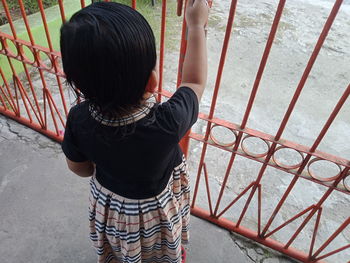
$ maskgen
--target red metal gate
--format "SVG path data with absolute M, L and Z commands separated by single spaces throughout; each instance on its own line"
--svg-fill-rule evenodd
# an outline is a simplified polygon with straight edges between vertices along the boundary
M 281 19 L 286 0 L 279 1 L 266 44 L 244 114 L 242 121 L 239 125 L 214 116 L 230 39 L 232 34 L 238 1 L 232 0 L 229 12 L 209 114 L 200 113 L 200 118 L 205 124 L 205 132 L 191 132 L 182 142 L 183 151 L 188 152 L 190 139 L 195 140 L 202 146 L 200 155 L 191 154 L 190 159 L 198 160 L 198 170 L 193 194 L 192 213 L 209 221 L 303 262 L 322 262 L 327 259 L 331 262 L 341 262 L 334 255 L 342 255 L 342 259 L 350 262 L 349 243 L 333 243 L 341 234 L 350 240 L 348 229 L 350 222 L 349 210 L 345 212 L 335 229 L 326 239 L 320 240 L 318 233 L 325 227 L 320 223 L 324 214 L 324 205 L 335 192 L 348 203 L 350 191 L 350 161 L 316 150 L 350 94 L 350 85 L 348 85 L 326 121 L 310 148 L 281 138 L 329 31 L 342 4 L 343 0 L 336 0 L 319 37 L 281 122 L 275 136 L 260 131 L 251 129 L 246 126 L 250 117 L 259 87 Z M 40 38 L 36 40 L 22 0 L 18 0 L 21 15 L 26 32 L 25 36 L 17 33 L 17 27 L 11 16 L 10 10 L 6 0 L 1 0 L 8 22 L 9 32 L 5 33 L 4 25 L 0 31 L 1 48 L 0 53 L 0 113 L 17 121 L 57 141 L 61 142 L 69 107 L 68 102 L 73 103 L 71 96 L 63 84 L 64 76 L 60 63 L 60 54 L 54 46 L 52 39 L 52 30 L 46 16 L 42 1 L 38 0 L 39 10 L 43 31 Z M 275 222 L 290 195 L 300 181 L 322 186 L 322 195 L 308 207 L 298 208 L 277 224 Z M 267 169 L 272 168 L 292 175 L 291 181 L 285 185 L 280 198 L 270 211 L 263 211 L 264 201 L 264 187 Z M 229 153 L 229 159 L 219 192 L 214 196 L 206 163 L 208 146 Z M 250 182 L 237 194 L 227 191 L 228 180 L 233 176 L 231 171 L 240 161 L 239 156 L 249 159 L 260 165 L 257 174 L 246 174 Z M 168 97 L 172 94 L 163 88 L 163 77 L 167 14 L 167 1 L 163 0 L 161 4 L 159 66 L 160 73 L 159 100 L 164 96 Z M 331 176 L 321 177 L 313 172 L 312 167 L 316 162 L 332 162 L 340 171 Z M 300 161 L 291 165 L 280 161 L 276 155 L 284 150 L 291 151 L 298 154 Z M 186 26 L 183 22 L 182 29 L 178 76 L 177 84 L 181 83 L 180 74 L 186 47 Z M 260 140 L 265 146 L 265 152 L 248 149 L 247 142 L 251 139 Z M 230 132 L 234 139 L 229 142 L 222 142 L 215 133 L 219 128 Z M 196 205 L 200 184 L 204 185 L 203 191 L 208 209 L 201 208 Z M 242 209 L 236 209 L 235 213 L 239 215 L 236 221 L 226 218 L 230 210 L 244 199 Z M 63 0 L 58 0 L 57 12 L 59 12 L 61 21 L 65 21 L 67 11 Z M 253 217 L 255 227 L 242 224 L 252 206 L 255 210 Z M 309 235 L 309 245 L 301 247 L 295 244 L 296 239 L 305 237 Z M 183 1 L 178 0 L 177 9 L 178 16 L 182 14 Z M 294 231 L 288 233 L 284 230 L 294 224 Z M 84 0 L 79 0 L 82 8 L 86 4 Z M 131 5 L 136 9 L 136 1 L 130 1 Z M 47 44 L 38 44 L 42 39 L 46 40 Z M 279 238 L 279 233 L 283 233 L 284 238 Z M 55 87 L 47 83 L 56 83 Z M 302 231 L 309 227 L 309 232 Z

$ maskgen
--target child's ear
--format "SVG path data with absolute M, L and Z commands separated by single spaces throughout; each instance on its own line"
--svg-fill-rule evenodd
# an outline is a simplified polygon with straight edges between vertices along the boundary
M 150 93 L 154 93 L 158 85 L 158 75 L 156 70 L 152 70 L 152 71 L 149 78 L 145 91 Z

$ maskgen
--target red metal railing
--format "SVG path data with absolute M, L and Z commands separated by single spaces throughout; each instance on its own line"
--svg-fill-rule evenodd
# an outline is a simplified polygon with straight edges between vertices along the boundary
M 349 252 L 350 244 L 336 244 L 337 248 L 325 251 L 350 224 L 349 214 L 344 218 L 329 237 L 322 241 L 318 241 L 324 205 L 335 192 L 347 198 L 350 193 L 349 173 L 350 165 L 349 160 L 316 150 L 350 94 L 350 84 L 345 90 L 311 147 L 304 146 L 282 139 L 286 126 L 309 76 L 318 55 L 343 1 L 336 0 L 316 44 L 276 134 L 272 135 L 246 127 L 275 38 L 287 0 L 280 0 L 276 12 L 245 111 L 241 125 L 236 124 L 214 117 L 228 49 L 236 14 L 238 0 L 232 0 L 227 23 L 209 114 L 200 113 L 200 119 L 207 124 L 204 134 L 190 132 L 181 143 L 184 152 L 188 153 L 190 139 L 197 141 L 203 146 L 200 156 L 191 155 L 191 159 L 199 158 L 199 166 L 193 194 L 192 213 L 218 225 L 303 262 L 321 262 L 341 253 L 350 260 Z M 38 0 L 40 15 L 47 45 L 37 45 L 22 0 L 18 1 L 28 40 L 19 37 L 6 0 L 1 0 L 11 34 L 0 31 L 1 50 L 0 58 L 6 58 L 1 63 L 7 62 L 7 73 L 4 65 L 0 69 L 0 113 L 17 121 L 57 141 L 61 142 L 68 110 L 67 103 L 73 103 L 70 93 L 63 84 L 64 76 L 60 63 L 60 53 L 55 50 L 42 1 Z M 274 224 L 287 199 L 300 180 L 319 185 L 325 189 L 321 197 L 314 203 L 307 207 L 291 213 L 290 217 L 281 223 Z M 267 220 L 262 218 L 263 188 L 266 171 L 269 166 L 293 175 L 291 179 L 278 202 L 268 214 Z M 214 196 L 205 160 L 209 146 L 229 153 L 230 157 L 218 195 Z M 238 162 L 237 155 L 262 164 L 257 175 L 247 174 L 251 179 L 247 187 L 237 194 L 228 193 L 227 184 L 232 175 L 231 171 Z M 164 77 L 165 45 L 167 14 L 167 0 L 162 0 L 161 10 L 159 63 L 160 83 L 158 91 L 158 101 L 164 96 L 168 97 L 172 94 L 163 88 Z M 321 178 L 311 170 L 312 165 L 321 161 L 327 161 L 336 165 L 339 171 L 336 175 Z M 301 161 L 292 165 L 283 163 L 276 158 L 276 153 L 285 149 L 292 150 L 299 154 Z M 177 84 L 181 83 L 181 71 L 186 48 L 186 24 L 183 20 Z M 246 142 L 252 138 L 261 140 L 267 148 L 266 152 L 256 153 L 248 149 Z M 297 239 L 306 234 L 302 231 L 307 227 L 311 228 L 309 247 L 292 247 Z M 255 217 L 256 228 L 242 225 L 247 216 L 247 211 L 257 202 Z M 217 128 L 229 130 L 235 138 L 230 143 L 222 142 L 214 133 Z M 226 218 L 228 211 L 246 197 L 243 208 L 238 211 L 239 216 L 236 222 Z M 208 210 L 196 206 L 202 178 L 204 184 Z M 275 237 L 279 233 L 298 221 L 299 223 L 284 241 Z M 58 0 L 58 11 L 63 23 L 66 19 L 66 12 L 63 0 Z M 186 1 L 177 1 L 177 14 L 181 16 Z M 33 81 L 32 70 L 36 70 L 39 77 Z M 88 4 L 85 0 L 80 0 L 81 8 Z M 231 200 L 227 202 L 222 202 L 224 195 Z M 129 2 L 136 9 L 136 0 Z M 48 85 L 48 80 L 58 86 Z M 216 196 L 216 204 L 212 203 Z

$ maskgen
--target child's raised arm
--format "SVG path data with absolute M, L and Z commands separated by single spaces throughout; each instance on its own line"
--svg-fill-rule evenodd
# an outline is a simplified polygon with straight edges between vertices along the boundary
M 188 31 L 187 48 L 182 71 L 182 81 L 181 86 L 186 86 L 192 89 L 196 94 L 199 100 L 200 100 L 206 84 L 207 76 L 207 52 L 205 28 L 206 24 L 207 24 L 209 8 L 206 0 L 188 0 L 186 11 L 186 19 Z

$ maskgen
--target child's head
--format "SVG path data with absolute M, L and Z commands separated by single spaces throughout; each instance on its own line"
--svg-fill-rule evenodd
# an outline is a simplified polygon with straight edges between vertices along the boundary
M 150 76 L 156 65 L 156 54 L 155 39 L 151 27 L 141 14 L 127 6 L 111 2 L 100 2 L 91 5 L 75 13 L 69 21 L 62 26 L 60 44 L 64 71 L 68 82 L 74 89 L 78 89 L 83 93 L 84 98 L 97 105 L 105 113 L 125 113 L 139 106 L 148 85 Z

